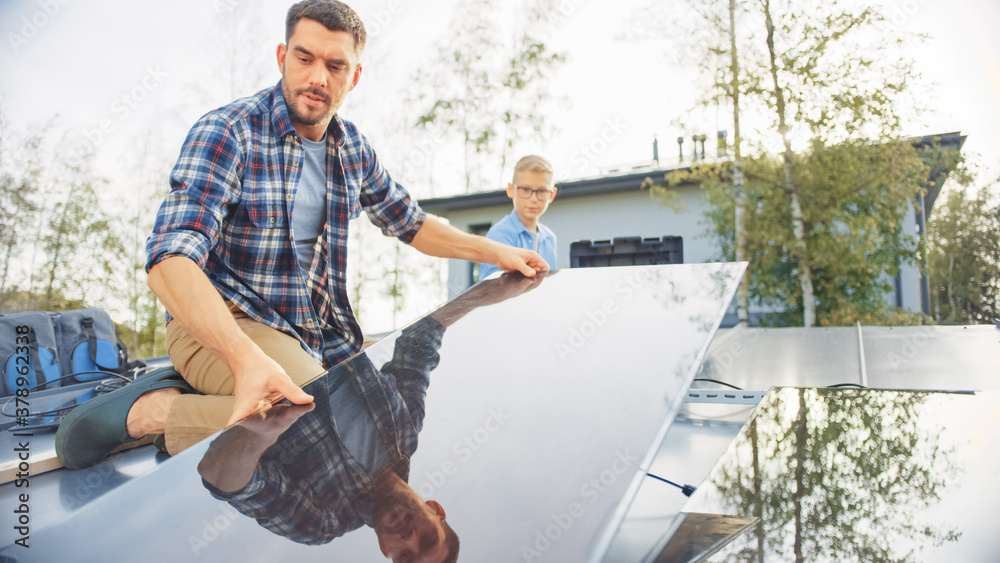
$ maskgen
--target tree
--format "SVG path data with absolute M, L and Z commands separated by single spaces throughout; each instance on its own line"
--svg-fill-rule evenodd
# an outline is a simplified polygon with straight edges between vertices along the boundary
M 940 322 L 970 324 L 994 322 L 999 319 L 998 298 L 1000 291 L 1000 206 L 995 189 L 998 181 L 974 191 L 964 186 L 954 186 L 943 194 L 944 201 L 938 204 L 928 222 L 929 273 L 934 317 Z
M 117 275 L 126 258 L 125 245 L 120 235 L 122 226 L 99 200 L 99 189 L 107 184 L 106 179 L 94 175 L 88 155 L 70 155 L 56 161 L 60 183 L 49 197 L 58 198 L 47 218 L 46 231 L 40 239 L 46 258 L 40 291 L 44 295 L 45 308 L 50 309 L 56 305 L 55 298 L 57 291 L 69 298 L 87 298 L 95 302 L 118 294 Z
M 819 4 L 788 0 L 775 7 L 770 0 L 743 5 L 743 11 L 726 13 L 719 3 L 693 1 L 701 32 L 684 34 L 697 40 L 691 51 L 703 54 L 699 68 L 710 80 L 699 100 L 703 104 L 732 104 L 735 116 L 760 116 L 753 123 L 758 132 L 755 147 L 758 172 L 784 194 L 769 190 L 768 197 L 779 200 L 789 209 L 770 218 L 781 221 L 781 233 L 775 233 L 767 257 L 782 257 L 762 270 L 775 277 L 773 289 L 759 293 L 780 297 L 779 304 L 791 307 L 790 297 L 800 300 L 795 309 L 805 327 L 812 326 L 821 318 L 820 308 L 827 307 L 827 322 L 834 318 L 828 313 L 835 297 L 821 295 L 818 269 L 832 257 L 824 254 L 836 247 L 813 248 L 816 225 L 813 216 L 824 219 L 826 210 L 816 206 L 827 199 L 824 194 L 810 189 L 828 189 L 818 180 L 824 173 L 806 170 L 808 152 L 810 165 L 833 161 L 819 157 L 829 148 L 855 147 L 863 161 L 865 142 L 891 147 L 908 112 L 918 107 L 908 87 L 917 77 L 911 61 L 901 51 L 915 39 L 886 29 L 883 16 L 874 8 L 835 1 Z M 839 320 L 870 314 L 869 290 L 860 292 L 857 300 L 847 293 L 846 300 L 855 310 Z M 781 162 L 777 177 L 764 154 L 776 147 L 761 133 L 768 129 L 778 132 Z M 895 214 L 916 195 L 916 190 L 891 190 L 901 201 L 885 202 Z M 849 207 L 838 209 L 844 216 L 841 225 L 849 221 Z M 896 226 L 902 216 L 888 217 L 886 225 Z M 912 252 L 904 248 L 899 254 L 901 259 L 912 259 Z M 799 289 L 791 290 L 786 278 L 795 278 Z M 748 202 L 747 216 L 760 211 Z M 879 285 L 880 276 L 862 276 Z M 758 291 L 764 281 L 756 271 Z M 909 175 L 910 165 L 904 165 L 902 174 Z M 747 238 L 755 237 L 748 223 Z M 802 176 L 812 173 L 813 179 L 807 182 Z M 761 259 L 748 249 L 746 256 Z M 739 41 L 736 35 L 740 30 L 745 34 Z M 732 221 L 713 213 L 718 220 Z
M 793 178 L 793 168 L 794 154 L 791 147 L 790 127 L 787 122 L 784 88 L 779 81 L 774 42 L 774 25 L 772 20 L 769 0 L 763 0 L 763 10 L 765 21 L 770 73 L 773 81 L 774 104 L 778 120 L 778 131 L 783 141 L 783 169 L 784 187 L 788 198 L 794 242 L 792 246 L 797 264 L 798 275 L 802 296 L 803 325 L 808 328 L 815 324 L 816 317 L 812 276 L 808 246 L 806 242 L 802 210 L 799 198 L 799 191 Z
M 928 168 L 912 144 L 908 142 L 824 144 L 816 140 L 808 152 L 796 157 L 800 189 L 810 197 L 804 201 L 804 223 L 808 225 L 805 238 L 813 258 L 813 280 L 818 290 L 816 305 L 817 323 L 824 325 L 839 325 L 856 323 L 907 324 L 918 320 L 887 307 L 884 296 L 893 288 L 887 281 L 897 272 L 900 264 L 915 261 L 919 248 L 917 239 L 904 233 L 901 225 L 927 177 Z M 802 314 L 801 287 L 794 273 L 797 263 L 794 251 L 794 235 L 790 230 L 790 206 L 784 180 L 785 162 L 763 155 L 745 160 L 747 212 L 746 217 L 746 252 L 751 264 L 748 273 L 751 298 L 759 304 L 780 305 L 784 312 L 770 318 L 773 325 L 798 324 Z M 711 234 L 719 243 L 726 259 L 734 258 L 734 214 L 735 198 L 731 188 L 733 169 L 730 163 L 704 165 L 666 175 L 668 186 L 692 182 L 700 183 L 713 206 L 708 213 Z
M 415 124 L 423 129 L 438 125 L 462 146 L 465 190 L 470 191 L 495 184 L 491 178 L 500 178 L 513 147 L 520 141 L 533 136 L 547 137 L 551 132 L 544 119 L 543 109 L 552 99 L 548 87 L 548 80 L 554 70 L 564 59 L 563 55 L 551 52 L 538 35 L 522 31 L 510 42 L 503 42 L 495 0 L 475 0 L 460 3 L 449 29 L 449 39 L 438 47 L 436 63 L 415 73 L 412 82 L 424 89 L 417 95 L 418 103 L 423 109 Z M 538 29 L 551 15 L 556 2 L 526 3 L 525 20 L 517 22 L 516 29 Z
M 33 233 L 31 228 L 36 222 L 40 208 L 37 202 L 39 183 L 43 168 L 39 152 L 43 137 L 39 132 L 26 139 L 17 154 L 11 154 L 14 148 L 5 127 L 0 127 L 0 253 L 3 257 L 3 266 L 0 275 L 0 296 L 6 291 L 12 275 L 10 268 L 14 261 L 22 251 L 29 247 Z M 14 167 L 13 162 L 19 163 Z

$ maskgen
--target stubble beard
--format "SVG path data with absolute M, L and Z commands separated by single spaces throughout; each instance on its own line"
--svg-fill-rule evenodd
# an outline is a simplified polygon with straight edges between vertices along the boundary
M 310 127 L 326 122 L 327 124 L 331 120 L 335 112 L 335 110 L 331 103 L 330 97 L 327 93 L 317 89 L 306 87 L 291 91 L 288 85 L 283 82 L 282 89 L 289 115 L 293 122 L 301 124 Z M 301 102 L 298 95 L 305 93 L 312 95 L 321 99 L 328 104 L 327 111 L 321 113 L 314 117 L 310 117 L 300 106 Z M 322 108 L 315 108 L 319 110 Z

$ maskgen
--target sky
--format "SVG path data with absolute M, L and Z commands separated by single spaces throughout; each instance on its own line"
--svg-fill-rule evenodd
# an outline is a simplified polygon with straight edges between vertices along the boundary
M 8 130 L 25 130 L 51 120 L 66 141 L 94 149 L 101 174 L 127 182 L 137 145 L 149 146 L 160 163 L 171 164 L 189 127 L 204 112 L 273 84 L 279 79 L 274 50 L 283 39 L 284 15 L 290 1 L 182 0 L 155 2 L 116 0 L 0 0 L 0 98 Z M 554 93 L 564 101 L 548 118 L 558 131 L 547 143 L 537 139 L 515 148 L 515 153 L 540 152 L 550 158 L 560 180 L 593 176 L 622 165 L 650 161 L 654 136 L 659 139 L 661 157 L 676 154 L 676 136 L 706 133 L 712 141 L 715 130 L 730 129 L 724 111 L 693 110 L 697 87 L 694 72 L 679 66 L 671 46 L 662 41 L 621 40 L 635 23 L 634 14 L 651 0 L 560 0 L 560 16 L 550 35 L 550 45 L 568 56 L 552 79 Z M 1000 174 L 1000 46 L 994 35 L 1000 27 L 1000 4 L 994 0 L 883 0 L 892 25 L 907 31 L 929 34 L 931 39 L 911 52 L 926 81 L 922 97 L 932 110 L 903 132 L 913 136 L 954 131 L 969 135 L 964 152 L 979 155 L 994 179 Z M 340 111 L 370 137 L 391 172 L 415 157 L 419 134 L 400 124 L 394 110 L 411 85 L 414 70 L 428 66 L 437 44 L 447 40 L 449 21 L 457 0 L 359 0 L 351 3 L 368 25 L 370 36 L 362 80 Z M 413 175 L 411 189 L 419 198 L 462 193 L 458 150 L 439 144 Z M 242 75 L 238 85 L 225 79 L 226 69 L 219 56 L 221 28 L 236 20 L 246 20 L 244 47 L 235 57 Z M 667 14 L 684 12 L 682 0 L 665 1 Z M 480 189 L 500 189 L 505 179 L 500 177 Z M 506 11 L 520 8 L 520 1 L 501 2 Z M 250 10 L 247 18 L 233 16 Z

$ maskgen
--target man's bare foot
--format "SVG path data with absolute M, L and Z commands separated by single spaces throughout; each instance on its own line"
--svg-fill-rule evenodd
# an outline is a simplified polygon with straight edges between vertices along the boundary
M 133 438 L 140 438 L 147 435 L 164 433 L 167 416 L 174 400 L 182 393 L 178 388 L 164 388 L 145 393 L 139 397 L 132 406 L 127 416 L 126 424 L 129 435 Z

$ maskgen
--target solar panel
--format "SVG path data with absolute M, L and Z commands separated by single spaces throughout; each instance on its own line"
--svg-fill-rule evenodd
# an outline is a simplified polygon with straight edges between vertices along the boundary
M 771 391 L 675 521 L 674 529 L 660 543 L 688 546 L 687 556 L 674 561 L 698 561 L 720 549 L 706 560 L 899 561 L 982 561 L 994 559 L 1000 543 L 989 515 L 1000 499 L 995 470 L 1000 462 L 1000 397 L 995 393 L 958 393 L 856 389 L 777 388 Z M 709 525 L 677 536 L 672 533 L 691 516 L 707 514 L 747 524 L 738 533 L 726 536 L 724 546 L 713 543 L 718 534 Z M 658 561 L 659 545 L 646 560 Z
M 95 559 L 213 559 L 325 561 L 380 561 L 392 542 L 412 531 L 426 549 L 438 550 L 450 540 L 439 525 L 423 531 L 418 524 L 441 514 L 459 539 L 462 561 L 600 561 L 730 302 L 744 268 L 743 264 L 703 264 L 562 270 L 533 281 L 512 275 L 479 284 L 414 324 L 391 335 L 306 386 L 317 399 L 312 409 L 274 407 L 268 417 L 251 419 L 193 447 L 81 508 L 65 521 L 33 533 L 31 551 L 2 550 L 23 560 L 51 560 L 83 553 Z M 249 465 L 239 465 L 232 451 L 252 452 Z M 258 440 L 269 431 L 281 435 L 264 449 Z

